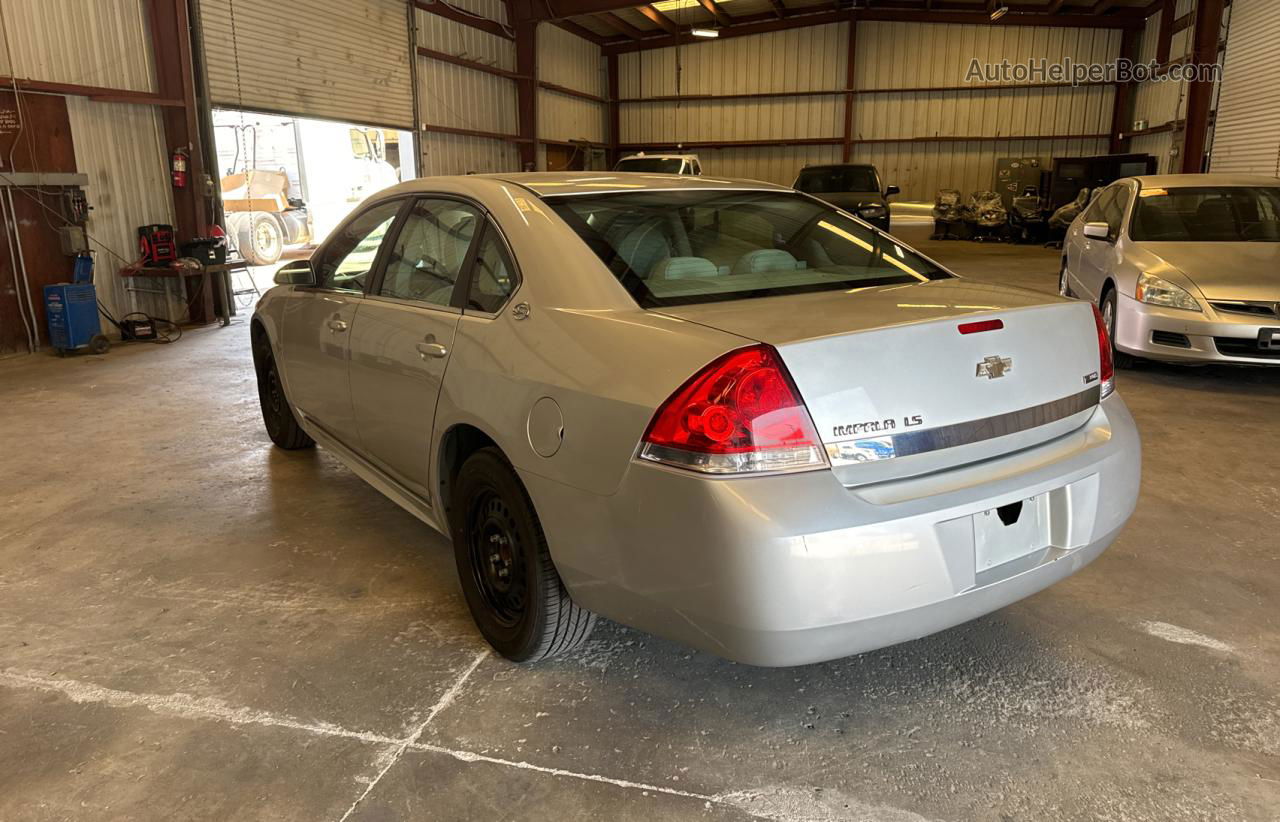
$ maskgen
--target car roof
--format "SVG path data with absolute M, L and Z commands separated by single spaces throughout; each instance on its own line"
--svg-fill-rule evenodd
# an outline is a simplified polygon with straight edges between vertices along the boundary
M 619 161 L 633 159 L 695 159 L 699 155 L 692 153 L 637 153 L 622 157 Z
M 637 172 L 522 172 L 472 175 L 468 179 L 489 179 L 522 186 L 540 196 L 613 193 L 637 191 L 679 190 L 741 190 L 792 191 L 787 187 L 758 181 L 702 176 L 691 176 Z
M 1124 179 L 1137 181 L 1142 188 L 1166 188 L 1227 186 L 1228 187 L 1271 187 L 1280 186 L 1280 178 L 1257 175 L 1243 175 L 1220 173 L 1208 173 L 1206 174 L 1186 174 L 1142 175 Z

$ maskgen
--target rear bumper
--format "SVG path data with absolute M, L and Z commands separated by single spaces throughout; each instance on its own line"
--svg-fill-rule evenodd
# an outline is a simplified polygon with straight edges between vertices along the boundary
M 1138 490 L 1140 463 L 1138 434 L 1124 404 L 1113 395 L 1083 428 L 1045 444 L 973 466 L 859 488 L 845 488 L 829 470 L 751 479 L 708 479 L 653 465 L 633 464 L 617 494 L 603 498 L 529 475 L 524 478 L 543 521 L 554 559 L 573 596 L 584 606 L 616 620 L 738 661 L 767 666 L 796 665 L 841 657 L 920 637 L 974 618 L 1026 597 L 1081 569 L 1111 543 L 1133 510 Z M 1043 500 L 1049 515 L 1045 544 L 1016 559 L 980 571 L 976 564 L 973 516 L 1027 498 Z
M 1117 332 L 1116 347 L 1123 352 L 1146 358 L 1170 362 L 1239 364 L 1280 366 L 1280 349 L 1273 350 L 1269 355 L 1255 347 L 1262 328 L 1280 328 L 1280 320 L 1264 321 L 1260 318 L 1222 314 L 1210 310 L 1205 313 L 1158 307 L 1139 302 L 1131 297 L 1120 295 L 1117 304 Z

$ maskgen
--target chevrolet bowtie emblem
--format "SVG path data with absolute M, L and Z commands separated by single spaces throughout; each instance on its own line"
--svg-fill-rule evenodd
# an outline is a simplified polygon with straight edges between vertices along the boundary
M 997 356 L 988 356 L 976 365 L 975 377 L 981 377 L 985 376 L 989 379 L 1001 378 L 1012 370 L 1013 363 L 1011 358 L 1004 358 Z

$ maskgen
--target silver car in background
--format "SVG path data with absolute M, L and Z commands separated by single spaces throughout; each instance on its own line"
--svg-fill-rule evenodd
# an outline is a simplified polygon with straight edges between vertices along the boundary
M 768 184 L 664 175 L 543 173 L 421 179 L 386 190 L 359 206 L 307 262 L 284 266 L 251 322 L 263 420 L 272 439 L 286 450 L 321 443 L 380 491 L 452 540 L 462 589 L 481 634 L 507 658 L 527 662 L 568 650 L 586 638 L 596 614 L 736 660 L 762 665 L 791 665 L 835 658 L 923 636 L 1003 607 L 1082 569 L 1113 541 L 1134 509 L 1139 483 L 1139 440 L 1132 418 L 1113 388 L 1110 347 L 1096 310 L 1078 301 L 959 279 L 897 240 L 812 197 Z
M 1104 189 L 1071 226 L 1064 244 L 1060 293 L 1086 298 L 1099 306 L 1116 350 L 1117 364 L 1126 365 L 1132 356 L 1175 362 L 1204 362 L 1280 365 L 1280 179 L 1213 174 L 1189 174 L 1125 178 Z

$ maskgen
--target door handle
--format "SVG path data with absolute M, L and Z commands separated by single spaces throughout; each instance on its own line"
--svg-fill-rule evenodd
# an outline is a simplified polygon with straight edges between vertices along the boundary
M 421 342 L 417 344 L 416 348 L 420 355 L 424 360 L 428 357 L 437 358 L 444 358 L 448 353 L 448 349 L 443 344 L 436 343 Z
M 328 327 L 332 333 L 338 333 L 345 332 L 349 326 L 347 322 L 339 319 L 330 319 L 327 324 Z

